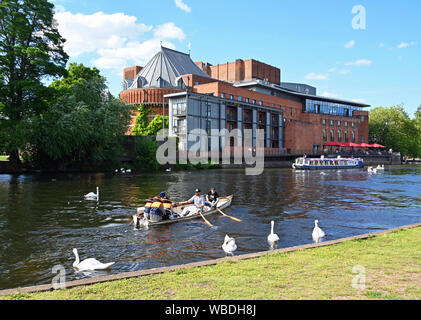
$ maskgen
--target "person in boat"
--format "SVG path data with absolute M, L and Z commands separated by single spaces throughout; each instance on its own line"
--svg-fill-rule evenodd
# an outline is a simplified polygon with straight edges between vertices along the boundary
M 205 205 L 211 208 L 212 209 L 214 209 L 219 201 L 219 195 L 216 191 L 215 187 L 212 187 L 210 191 L 206 196 L 206 198 Z
M 182 217 L 191 216 L 196 214 L 200 211 L 204 211 L 203 210 L 205 203 L 205 199 L 201 193 L 200 189 L 195 189 L 195 194 L 192 198 L 185 202 L 181 202 L 177 205 L 181 205 L 194 204 L 192 205 L 184 208 L 180 215 Z
M 163 220 L 173 219 L 178 217 L 178 214 L 174 212 L 173 211 L 173 207 L 178 204 L 177 203 L 170 200 L 168 198 L 165 192 L 161 192 L 160 194 L 160 198 L 163 204 L 164 212 Z

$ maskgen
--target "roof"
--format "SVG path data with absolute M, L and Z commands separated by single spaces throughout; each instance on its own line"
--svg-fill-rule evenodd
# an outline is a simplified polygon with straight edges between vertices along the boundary
M 128 89 L 145 88 L 175 88 L 179 87 L 179 80 L 181 75 L 192 74 L 204 77 L 211 78 L 203 71 L 191 60 L 190 55 L 167 48 L 161 46 L 161 51 L 155 55 L 135 78 Z
M 353 106 L 362 107 L 370 107 L 370 105 L 365 104 L 353 101 L 342 100 L 333 98 L 329 98 L 327 97 L 308 94 L 300 93 L 296 91 L 285 88 L 278 85 L 267 83 L 257 79 L 255 79 L 250 81 L 237 83 L 234 84 L 235 87 L 246 87 L 252 85 L 256 85 L 266 87 L 286 93 L 296 96 L 309 99 L 314 99 L 318 100 L 331 102 L 345 104 Z

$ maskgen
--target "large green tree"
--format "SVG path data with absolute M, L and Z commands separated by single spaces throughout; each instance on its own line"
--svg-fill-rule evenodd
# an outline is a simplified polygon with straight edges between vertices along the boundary
M 135 121 L 134 127 L 131 133 L 136 136 L 156 136 L 158 133 L 164 126 L 163 122 L 165 121 L 165 128 L 168 128 L 169 123 L 168 116 L 163 117 L 162 115 L 156 115 L 151 122 L 148 121 L 148 117 L 152 109 L 144 106 L 145 105 L 139 105 L 137 109 L 137 115 Z
M 379 107 L 370 111 L 369 124 L 369 137 L 371 143 L 379 143 L 400 152 L 404 155 L 420 156 L 421 151 L 420 130 L 416 123 L 416 119 L 411 119 L 403 107 L 398 105 L 388 108 Z
M 70 64 L 67 76 L 52 83 L 51 87 L 56 89 L 56 94 L 49 109 L 39 117 L 33 117 L 32 122 L 32 129 L 30 156 L 37 165 L 57 166 L 62 169 L 71 166 L 106 164 L 112 163 L 121 153 L 121 139 L 128 129 L 132 107 L 126 105 L 108 93 L 105 78 L 101 76 L 97 68 L 88 68 L 80 64 Z
M 54 92 L 54 88 L 45 87 L 44 81 L 56 77 L 63 76 L 66 71 L 65 67 L 69 56 L 63 50 L 64 39 L 59 34 L 56 23 L 53 18 L 53 11 L 54 5 L 45 0 L 0 0 L 0 7 L 0 136 L 9 153 L 12 166 L 16 167 L 20 166 L 19 148 L 24 148 L 28 142 L 28 128 L 31 124 L 30 117 L 41 114 L 47 109 L 49 98 Z

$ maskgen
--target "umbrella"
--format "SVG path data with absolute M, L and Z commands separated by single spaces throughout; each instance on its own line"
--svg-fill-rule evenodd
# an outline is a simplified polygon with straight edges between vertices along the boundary
M 387 147 L 376 143 L 374 144 L 373 144 L 369 147 L 378 148 L 385 148 Z
M 350 143 L 345 143 L 340 146 L 344 147 L 360 147 L 360 145 L 355 143 L 349 142 Z

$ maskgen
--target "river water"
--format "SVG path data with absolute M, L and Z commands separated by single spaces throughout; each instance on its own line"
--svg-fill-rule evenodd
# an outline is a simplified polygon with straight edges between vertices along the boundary
M 270 232 L 270 221 L 275 220 L 275 231 L 280 237 L 278 248 L 312 243 L 312 231 L 315 219 L 319 220 L 320 226 L 326 233 L 325 241 L 421 222 L 421 166 L 395 166 L 386 168 L 384 173 L 370 175 L 364 169 L 358 170 L 296 172 L 290 169 L 266 169 L 261 176 L 246 176 L 243 170 L 207 170 L 152 174 L 78 174 L 0 175 L 0 289 L 51 283 L 54 275 L 51 268 L 61 264 L 66 270 L 66 280 L 71 280 L 206 260 L 226 256 L 221 247 L 225 234 L 235 237 L 238 248 L 236 254 L 242 254 L 270 250 L 265 238 Z M 220 195 L 234 194 L 233 205 L 224 212 L 239 218 L 244 222 L 238 223 L 217 213 L 207 219 L 215 226 L 211 228 L 200 219 L 160 226 L 137 229 L 129 222 L 137 207 L 142 205 L 142 200 L 166 190 L 172 200 L 181 201 L 191 197 L 196 187 L 206 191 L 214 185 Z M 72 266 L 74 259 L 72 248 L 78 248 L 81 259 L 94 257 L 103 262 L 117 262 L 108 271 L 77 273 Z M 82 195 L 95 191 L 96 186 L 100 186 L 100 201 L 85 201 Z

